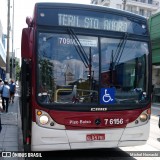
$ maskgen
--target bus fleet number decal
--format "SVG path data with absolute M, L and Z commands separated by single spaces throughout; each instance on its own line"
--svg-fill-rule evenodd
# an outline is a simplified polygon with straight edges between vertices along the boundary
M 98 44 L 97 40 L 91 39 L 93 40 L 89 39 L 79 39 L 80 44 L 83 46 L 93 47 L 97 47 L 97 42 Z M 77 45 L 77 44 L 74 39 L 62 37 L 59 37 L 59 44 L 66 45 L 74 45 L 72 44 L 76 45 Z
M 104 119 L 105 123 L 105 125 L 119 125 L 124 123 L 123 118 L 118 119 L 120 118 L 117 118 L 113 119 Z

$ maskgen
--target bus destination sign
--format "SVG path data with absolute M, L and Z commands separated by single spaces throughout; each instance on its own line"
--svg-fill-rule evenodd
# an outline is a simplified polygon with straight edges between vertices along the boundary
M 116 31 L 123 32 L 127 32 L 128 27 L 128 23 L 125 18 L 125 21 L 120 19 L 99 18 L 96 17 L 82 16 L 67 14 L 58 14 L 58 25 L 63 26 L 69 26 L 83 28 L 93 29 L 104 30 Z

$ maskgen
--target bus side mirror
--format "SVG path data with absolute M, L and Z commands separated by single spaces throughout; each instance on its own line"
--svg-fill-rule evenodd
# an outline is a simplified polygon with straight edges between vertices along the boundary
M 25 59 L 30 59 L 31 58 L 30 43 L 30 28 L 23 28 L 22 32 L 21 43 L 21 57 Z

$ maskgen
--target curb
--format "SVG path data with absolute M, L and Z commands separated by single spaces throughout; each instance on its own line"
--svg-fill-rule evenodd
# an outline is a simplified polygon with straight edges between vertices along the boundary
M 18 151 L 20 152 L 24 152 L 23 143 L 22 130 L 22 124 L 21 120 L 20 107 L 19 102 L 18 105 L 18 118 L 17 116 L 18 122 Z M 18 158 L 18 160 L 24 160 L 24 158 Z

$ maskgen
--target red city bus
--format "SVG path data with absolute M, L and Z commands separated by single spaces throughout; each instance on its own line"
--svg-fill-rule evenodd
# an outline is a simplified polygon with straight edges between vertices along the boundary
M 40 151 L 63 150 L 103 148 L 108 148 L 126 146 L 132 146 L 145 144 L 149 135 L 151 96 L 151 48 L 147 23 L 147 19 L 141 16 L 124 11 L 103 7 L 91 5 L 55 3 L 36 3 L 33 18 L 26 18 L 28 28 L 24 28 L 22 32 L 22 98 L 22 105 L 21 109 L 23 134 L 25 150 Z

